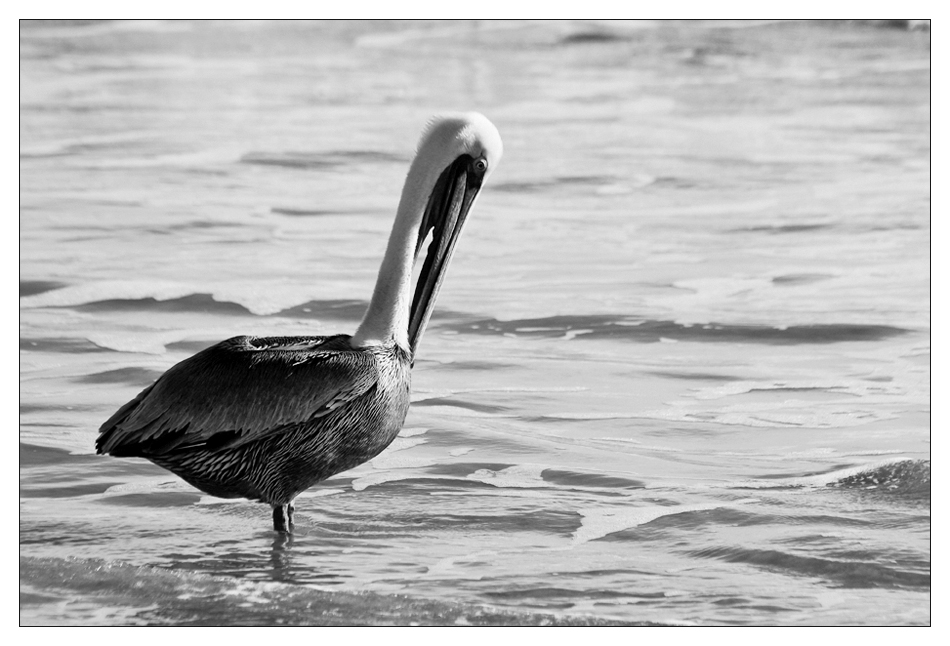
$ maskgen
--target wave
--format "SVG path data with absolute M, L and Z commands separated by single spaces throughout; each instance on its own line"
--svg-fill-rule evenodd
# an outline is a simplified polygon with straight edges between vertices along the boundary
M 162 371 L 149 369 L 138 367 L 126 367 L 78 376 L 72 380 L 81 383 L 109 384 L 114 383 L 119 383 L 140 386 L 146 386 L 154 381 L 163 374 Z
M 131 311 L 206 312 L 232 315 L 249 314 L 260 316 L 270 316 L 295 307 L 306 307 L 308 303 L 300 304 L 300 291 L 279 285 L 261 285 L 251 289 L 243 289 L 227 284 L 189 283 L 173 281 L 133 280 L 115 280 L 111 281 L 93 281 L 20 297 L 20 308 L 75 308 L 88 311 Z
M 304 170 L 327 170 L 340 168 L 351 164 L 384 163 L 394 163 L 405 164 L 410 160 L 407 156 L 381 151 L 348 151 L 302 152 L 286 151 L 284 152 L 251 152 L 244 155 L 240 158 L 240 162 L 247 164 L 279 167 Z
M 417 407 L 443 406 L 452 407 L 483 413 L 505 413 L 511 409 L 504 406 L 474 403 L 451 397 L 432 397 L 426 399 L 415 401 L 412 406 Z
M 549 469 L 542 470 L 540 474 L 544 481 L 559 485 L 570 487 L 580 487 L 613 488 L 622 490 L 641 489 L 647 487 L 644 482 L 617 476 L 586 472 L 580 472 L 562 469 Z
M 211 294 L 199 293 L 180 297 L 161 300 L 151 297 L 135 299 L 109 299 L 90 302 L 72 306 L 72 309 L 88 312 L 145 311 L 172 313 L 190 312 L 195 313 L 206 313 L 220 315 L 250 315 L 250 311 L 242 305 L 233 302 L 216 300 Z
M 211 575 L 92 559 L 75 559 L 20 557 L 20 625 L 165 625 L 198 626 L 340 625 L 470 625 L 489 626 L 660 625 L 647 622 L 620 622 L 585 616 L 499 610 L 487 606 L 379 593 L 332 591 L 274 581 L 263 581 Z M 283 547 L 275 541 L 275 554 Z
M 67 450 L 58 448 L 30 444 L 21 442 L 19 446 L 19 467 L 43 466 L 63 463 L 73 457 Z
M 629 36 L 607 31 L 582 31 L 575 33 L 569 34 L 560 39 L 560 44 L 565 45 L 603 44 L 604 43 L 625 42 L 630 40 Z
M 193 27 L 188 23 L 180 21 L 150 20 L 72 19 L 44 19 L 24 21 L 20 28 L 29 36 L 35 38 L 45 38 L 56 37 L 60 39 L 88 37 L 100 37 L 113 34 L 146 32 L 147 33 L 177 33 L 191 31 Z
M 623 177 L 606 175 L 584 176 L 561 176 L 545 179 L 502 182 L 493 186 L 493 190 L 502 192 L 524 194 L 565 190 L 579 190 L 585 192 L 591 192 L 601 195 L 617 195 L 630 193 L 637 189 L 652 187 L 668 189 L 691 189 L 697 186 L 695 182 L 684 178 L 673 176 L 654 176 L 641 173 L 633 176 Z M 652 112 L 663 111 L 667 106 L 661 101 L 655 101 L 644 100 L 640 110 Z
M 276 316 L 307 319 L 360 320 L 369 304 L 367 300 L 345 299 L 313 300 L 267 311 L 253 311 L 249 305 L 222 298 L 212 293 L 195 292 L 189 293 L 186 285 L 171 285 L 128 283 L 90 284 L 82 286 L 69 286 L 51 281 L 26 281 L 20 283 L 21 307 L 46 307 L 67 308 L 85 312 L 132 312 L 199 313 L 227 316 Z
M 657 505 L 631 508 L 624 506 L 594 508 L 581 510 L 582 519 L 580 527 L 574 532 L 572 543 L 576 545 L 599 539 L 643 525 L 668 516 L 709 511 L 741 504 L 746 501 L 736 501 L 732 503 L 707 503 L 687 505 Z
M 831 228 L 831 225 L 825 224 L 792 224 L 790 225 L 770 225 L 750 227 L 744 227 L 730 230 L 733 232 L 761 232 L 775 234 L 784 234 L 808 232 Z
M 61 338 L 42 338 L 20 337 L 19 348 L 22 351 L 64 353 L 79 353 L 110 352 L 114 350 L 108 348 L 102 347 L 86 339 L 69 338 L 65 337 Z
M 58 289 L 67 286 L 67 283 L 57 281 L 45 280 L 20 280 L 19 285 L 19 297 L 24 297 L 31 296 Z
M 272 207 L 271 212 L 279 215 L 283 215 L 293 217 L 319 217 L 333 215 L 340 215 L 344 212 L 330 210 L 312 209 L 282 208 L 284 207 Z
M 191 290 L 195 285 L 141 281 L 117 281 L 68 285 L 51 281 L 25 281 L 20 284 L 20 308 L 66 308 L 84 312 L 132 312 L 199 313 L 228 316 L 274 316 L 304 319 L 323 319 L 353 321 L 361 320 L 369 304 L 367 299 L 318 299 L 300 302 L 294 298 L 300 295 L 292 292 L 268 292 L 263 299 L 261 294 L 227 291 L 225 295 L 217 290 L 210 293 Z M 433 324 L 473 319 L 473 314 L 441 308 L 433 313 Z
M 655 320 L 620 314 L 584 314 L 508 320 L 477 318 L 470 313 L 439 308 L 434 313 L 431 327 L 460 334 L 497 335 L 528 338 L 605 339 L 650 343 L 666 341 L 745 343 L 783 345 L 878 341 L 909 333 L 907 329 L 885 325 L 839 324 L 796 325 L 784 327 L 711 323 L 688 324 L 669 320 Z M 120 282 L 66 286 L 50 281 L 27 281 L 21 284 L 21 307 L 63 307 L 85 312 L 131 312 L 196 313 L 226 316 L 276 316 L 301 319 L 322 319 L 357 322 L 365 312 L 369 302 L 359 299 L 327 299 L 293 303 L 293 293 L 250 294 L 190 292 L 187 285 Z M 791 282 L 802 278 L 793 276 Z
M 422 488 L 428 489 L 431 495 L 479 494 L 530 497 L 541 497 L 544 490 L 576 491 L 585 494 L 615 498 L 646 487 L 644 482 L 615 475 L 550 468 L 543 465 L 469 462 L 440 463 L 424 458 L 393 458 L 391 454 L 400 452 L 399 448 L 372 461 L 374 471 L 356 477 L 349 485 L 358 492 L 369 487 L 380 487 L 392 491 L 409 485 L 417 492 Z M 572 512 L 568 524 L 567 535 L 573 533 L 580 524 L 578 516 Z M 535 530 L 542 533 L 549 531 L 562 532 L 555 525 L 541 523 Z M 523 517 L 520 522 L 527 522 Z
M 931 464 L 929 460 L 902 460 L 861 470 L 838 477 L 833 481 L 828 483 L 829 487 L 880 493 L 906 497 L 931 499 Z
M 679 379 L 691 381 L 707 381 L 717 383 L 724 382 L 739 381 L 743 379 L 736 376 L 722 375 L 711 373 L 679 372 L 673 371 L 652 371 L 651 374 L 672 379 Z
M 772 283 L 778 285 L 787 285 L 785 286 L 808 284 L 834 278 L 832 274 L 808 273 L 799 273 L 795 274 L 789 274 L 776 276 L 772 278 Z
M 858 341 L 877 341 L 910 332 L 906 329 L 883 325 L 837 324 L 822 324 L 776 327 L 761 325 L 685 324 L 672 321 L 652 320 L 622 315 L 563 315 L 539 318 L 510 320 L 486 319 L 458 322 L 440 327 L 462 333 L 522 337 L 580 339 L 617 339 L 649 343 L 666 339 L 678 341 L 780 344 L 819 344 Z
M 618 178 L 604 175 L 596 176 L 560 176 L 530 181 L 514 181 L 500 182 L 492 186 L 493 191 L 520 193 L 530 193 L 574 186 L 608 186 L 617 183 Z
M 690 551 L 689 554 L 696 557 L 721 560 L 733 563 L 744 563 L 767 569 L 831 580 L 846 588 L 930 588 L 930 573 L 911 572 L 867 561 L 847 560 L 839 560 L 797 555 L 772 549 L 760 549 L 733 547 L 721 547 Z
M 281 310 L 276 315 L 286 317 L 308 319 L 326 319 L 352 321 L 360 321 L 368 308 L 368 301 L 356 299 L 338 299 L 336 300 L 312 300 L 305 303 Z
M 794 476 L 781 475 L 773 476 L 764 476 L 735 484 L 735 488 L 769 489 L 776 488 L 823 487 L 878 493 L 915 499 L 919 498 L 930 499 L 931 485 L 930 476 L 931 466 L 929 460 L 902 458 L 896 458 L 870 464 L 844 467 L 840 464 L 825 472 L 805 474 Z
M 431 361 L 431 363 L 435 363 L 447 369 L 456 370 L 472 371 L 495 370 L 516 367 L 516 364 L 501 361 L 487 360 L 451 360 L 447 361 Z

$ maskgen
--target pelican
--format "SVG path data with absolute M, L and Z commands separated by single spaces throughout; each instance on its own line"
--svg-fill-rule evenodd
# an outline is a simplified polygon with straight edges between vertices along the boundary
M 502 156 L 502 142 L 494 125 L 479 113 L 464 113 L 434 118 L 426 127 L 405 181 L 394 223 L 369 306 L 354 335 L 279 337 L 237 336 L 218 343 L 173 366 L 102 425 L 96 443 L 97 453 L 121 457 L 142 457 L 170 471 L 207 494 L 223 498 L 244 498 L 272 505 L 274 530 L 285 534 L 293 531 L 294 499 L 304 491 L 331 476 L 368 461 L 384 450 L 400 432 L 410 405 L 410 370 L 463 224 L 484 183 Z M 432 236 L 414 291 L 411 275 L 429 232 Z

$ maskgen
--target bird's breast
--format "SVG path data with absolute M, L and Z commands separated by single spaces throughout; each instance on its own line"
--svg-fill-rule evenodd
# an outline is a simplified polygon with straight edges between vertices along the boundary
M 332 420 L 327 420 L 334 429 L 335 440 L 320 459 L 330 461 L 329 470 L 338 473 L 372 459 L 389 446 L 402 429 L 410 404 L 411 365 L 409 359 L 398 346 L 373 351 L 376 356 L 377 379 L 375 385 L 360 398 L 334 412 Z

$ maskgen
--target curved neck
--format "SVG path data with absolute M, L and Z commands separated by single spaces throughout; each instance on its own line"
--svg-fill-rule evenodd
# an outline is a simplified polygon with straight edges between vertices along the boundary
M 409 351 L 408 334 L 409 313 L 412 295 L 411 281 L 420 226 L 433 183 L 417 157 L 412 163 L 404 185 L 395 220 L 370 303 L 364 318 L 350 342 L 353 347 L 385 344 L 393 340 L 405 350 Z

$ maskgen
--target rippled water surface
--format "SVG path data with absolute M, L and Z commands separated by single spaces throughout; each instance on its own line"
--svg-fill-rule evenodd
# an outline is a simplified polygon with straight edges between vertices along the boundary
M 24 23 L 20 33 L 20 620 L 26 624 L 461 623 L 929 624 L 930 614 L 929 31 L 842 23 L 140 23 Z M 264 505 L 209 498 L 148 461 L 95 456 L 98 425 L 170 366 L 217 340 L 240 334 L 352 333 L 369 298 L 415 139 L 430 115 L 445 109 L 478 109 L 496 123 L 506 152 L 467 225 L 414 370 L 413 405 L 401 436 L 377 459 L 307 491 L 298 500 L 298 531 L 291 541 L 275 537 Z

